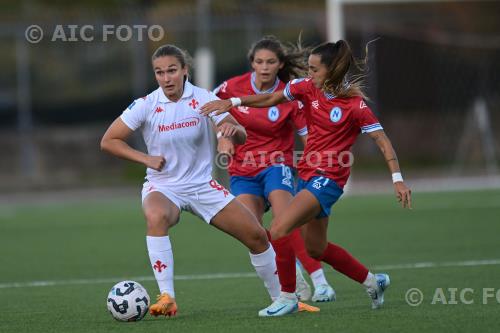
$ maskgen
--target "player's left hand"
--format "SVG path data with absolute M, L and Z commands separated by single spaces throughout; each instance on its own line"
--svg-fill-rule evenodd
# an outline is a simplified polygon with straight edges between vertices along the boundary
M 398 200 L 401 204 L 403 208 L 407 208 L 412 209 L 411 202 L 411 190 L 403 183 L 405 182 L 395 182 L 394 185 L 395 193 Z
M 232 107 L 232 104 L 230 100 L 214 100 L 216 101 L 212 101 L 205 104 L 200 108 L 201 114 L 206 116 L 213 115 L 218 115 L 222 113 L 228 112 Z
M 217 130 L 221 133 L 222 137 L 226 138 L 230 138 L 236 134 L 238 130 L 238 125 L 233 124 L 229 122 L 225 122 L 218 126 Z
M 233 156 L 235 152 L 235 146 L 231 140 L 227 140 L 227 139 L 222 138 L 218 140 L 218 143 L 217 150 L 219 154 L 227 155 L 229 156 Z

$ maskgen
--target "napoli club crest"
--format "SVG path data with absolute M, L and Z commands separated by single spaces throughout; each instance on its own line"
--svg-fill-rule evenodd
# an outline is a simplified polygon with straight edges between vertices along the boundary
M 274 107 L 269 108 L 268 113 L 268 119 L 273 122 L 276 122 L 278 120 L 280 113 L 279 114 L 279 109 L 277 107 L 273 106 Z
M 339 121 L 342 117 L 342 111 L 340 107 L 335 107 L 331 110 L 330 115 L 330 117 L 331 121 L 335 123 Z

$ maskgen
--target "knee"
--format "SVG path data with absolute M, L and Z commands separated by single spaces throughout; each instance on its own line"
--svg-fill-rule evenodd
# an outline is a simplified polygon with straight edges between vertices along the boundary
M 308 247 L 307 251 L 308 255 L 312 258 L 318 260 L 322 257 L 323 253 L 323 251 L 316 249 L 309 249 Z
M 263 227 L 260 226 L 254 230 L 253 229 L 251 233 L 249 233 L 249 239 L 248 246 L 251 252 L 256 253 L 260 253 L 266 251 L 269 246 L 269 240 L 265 230 Z
M 147 227 L 149 231 L 156 231 L 161 230 L 163 231 L 168 230 L 168 216 L 166 212 L 162 210 L 150 210 L 145 212 L 145 216 L 147 223 Z
M 273 240 L 277 240 L 288 235 L 288 231 L 282 227 L 281 228 L 279 223 L 273 223 L 270 229 L 271 239 Z
M 259 227 L 255 232 L 254 235 L 254 240 L 260 244 L 266 245 L 267 248 L 267 245 L 270 241 L 264 228 L 260 226 Z

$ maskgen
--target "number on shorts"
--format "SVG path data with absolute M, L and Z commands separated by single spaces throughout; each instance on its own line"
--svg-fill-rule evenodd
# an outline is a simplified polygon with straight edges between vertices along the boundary
M 282 174 L 283 178 L 282 180 L 282 184 L 287 186 L 292 187 L 292 173 L 290 167 L 283 165 L 282 166 Z
M 321 177 L 318 178 L 314 180 L 312 185 L 314 188 L 319 190 L 320 189 L 328 184 L 329 180 L 330 179 L 321 176 Z

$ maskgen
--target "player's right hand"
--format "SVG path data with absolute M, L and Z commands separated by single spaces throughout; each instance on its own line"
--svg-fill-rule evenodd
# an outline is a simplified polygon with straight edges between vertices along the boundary
M 394 185 L 395 193 L 398 200 L 401 204 L 403 208 L 407 208 L 412 209 L 411 200 L 411 190 L 402 182 L 395 182 Z
M 145 165 L 149 168 L 153 169 L 157 171 L 161 171 L 164 167 L 166 162 L 165 158 L 162 156 L 151 156 L 149 155 L 146 159 Z
M 209 116 L 219 115 L 219 114 L 227 112 L 232 108 L 232 104 L 231 100 L 216 100 L 207 103 L 203 105 L 200 109 L 202 115 Z

